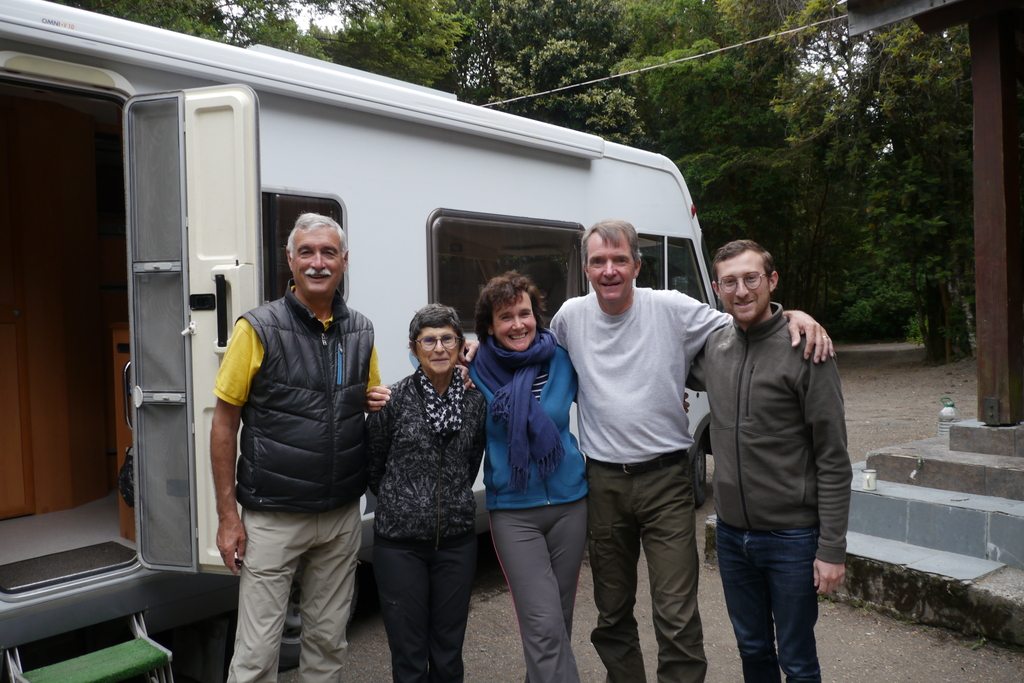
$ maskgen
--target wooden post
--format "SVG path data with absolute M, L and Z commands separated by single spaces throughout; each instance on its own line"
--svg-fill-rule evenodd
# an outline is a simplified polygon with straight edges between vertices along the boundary
M 970 20 L 969 27 L 974 95 L 974 189 L 978 362 L 978 419 L 988 425 L 1010 425 L 1024 421 L 1024 278 L 1022 274 L 1018 132 L 1016 98 L 1014 16 L 1011 11 Z

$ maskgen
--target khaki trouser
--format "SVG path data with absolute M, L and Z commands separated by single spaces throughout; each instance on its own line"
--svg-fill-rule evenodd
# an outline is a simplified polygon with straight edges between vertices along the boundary
M 354 587 L 356 559 L 361 540 L 359 502 L 355 501 L 337 510 L 318 514 L 243 511 L 242 518 L 247 538 L 246 556 L 240 575 L 240 588 L 235 650 L 227 683 L 272 683 L 276 681 L 281 639 L 292 580 L 297 568 L 302 565 L 301 590 L 302 652 L 300 662 L 300 675 L 303 683 L 338 683 L 347 648 L 346 630 Z

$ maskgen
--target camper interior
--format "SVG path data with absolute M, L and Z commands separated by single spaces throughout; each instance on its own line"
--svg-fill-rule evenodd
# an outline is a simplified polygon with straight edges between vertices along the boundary
M 122 374 L 128 359 L 128 322 L 121 108 L 117 101 L 72 91 L 0 82 L 0 434 L 0 587 L 0 592 L 17 593 L 135 561 L 133 514 L 116 493 L 117 474 L 132 437 L 125 421 Z

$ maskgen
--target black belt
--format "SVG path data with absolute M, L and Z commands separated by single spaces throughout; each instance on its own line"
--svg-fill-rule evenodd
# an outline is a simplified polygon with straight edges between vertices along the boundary
M 637 463 L 629 463 L 625 464 L 608 462 L 594 459 L 590 459 L 590 461 L 605 468 L 623 472 L 627 474 L 640 474 L 672 466 L 676 464 L 686 457 L 687 453 L 685 450 L 679 450 L 658 456 L 649 460 Z

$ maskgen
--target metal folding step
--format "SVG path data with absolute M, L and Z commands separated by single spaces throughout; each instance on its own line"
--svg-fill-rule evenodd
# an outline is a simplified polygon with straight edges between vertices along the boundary
M 140 612 L 130 617 L 130 627 L 135 639 L 68 660 L 29 671 L 23 671 L 17 647 L 5 652 L 6 666 L 11 683 L 117 683 L 142 674 L 148 683 L 174 683 L 170 665 L 172 657 L 172 652 L 148 637 L 143 617 Z

